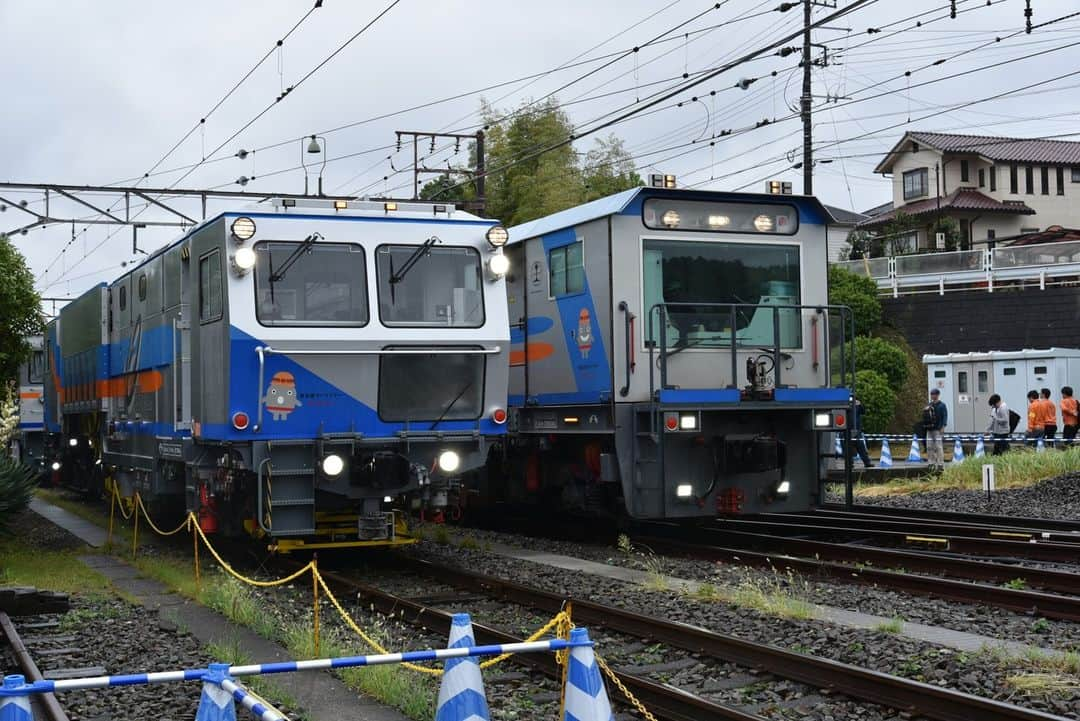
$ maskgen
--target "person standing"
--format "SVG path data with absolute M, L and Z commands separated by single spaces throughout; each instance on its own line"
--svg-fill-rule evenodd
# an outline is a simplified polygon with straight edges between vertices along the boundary
M 1030 390 L 1027 395 L 1029 403 L 1028 407 L 1027 428 L 1026 436 L 1029 446 L 1036 446 L 1038 439 L 1043 437 L 1045 426 L 1044 415 L 1039 392 L 1035 390 Z
M 994 441 L 992 455 L 1001 455 L 1009 450 L 1010 419 L 1009 409 L 998 394 L 994 394 L 989 398 L 990 412 L 990 423 L 986 431 L 992 434 Z
M 1047 388 L 1042 388 L 1040 402 L 1042 406 L 1044 427 L 1044 437 L 1048 443 L 1052 443 L 1057 431 L 1057 408 L 1051 399 L 1051 391 Z
M 1062 399 L 1060 404 L 1061 408 L 1063 431 L 1063 439 L 1071 443 L 1076 438 L 1080 417 L 1078 402 L 1073 396 L 1073 390 L 1070 386 L 1066 386 L 1061 389 Z
M 924 426 L 926 430 L 926 443 L 930 470 L 944 470 L 944 431 L 948 421 L 948 413 L 946 404 L 940 400 L 940 391 L 937 387 L 930 390 L 930 402 L 924 410 Z

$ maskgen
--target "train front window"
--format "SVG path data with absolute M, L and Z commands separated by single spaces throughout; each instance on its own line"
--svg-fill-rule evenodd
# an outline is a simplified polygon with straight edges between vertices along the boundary
M 34 350 L 31 355 L 28 364 L 28 381 L 33 384 L 42 383 L 44 378 L 45 362 L 45 356 L 43 351 L 39 350 Z
M 378 281 L 379 309 L 381 321 L 385 326 L 475 328 L 483 325 L 485 317 L 480 254 L 475 249 L 467 247 L 446 247 L 434 245 L 424 248 L 414 245 L 382 245 L 376 251 L 376 265 Z
M 378 412 L 381 419 L 388 422 L 431 422 L 431 429 L 437 429 L 434 421 L 475 420 L 480 417 L 483 403 L 485 357 L 479 354 L 459 353 L 420 353 L 398 354 L 391 353 L 380 357 Z M 414 345 L 400 350 L 418 350 Z
M 257 320 L 264 326 L 364 326 L 368 321 L 366 270 L 363 249 L 355 244 L 316 242 L 303 247 L 299 242 L 261 242 L 255 246 L 256 255 L 255 276 Z
M 659 344 L 660 303 L 665 313 L 665 344 L 669 349 L 730 347 L 734 322 L 735 344 L 744 347 L 773 347 L 776 323 L 779 327 L 779 345 L 785 348 L 800 348 L 802 343 L 801 315 L 798 309 L 787 307 L 800 304 L 800 249 L 798 245 L 645 239 L 643 254 L 644 310 L 650 315 L 645 323 L 646 339 Z

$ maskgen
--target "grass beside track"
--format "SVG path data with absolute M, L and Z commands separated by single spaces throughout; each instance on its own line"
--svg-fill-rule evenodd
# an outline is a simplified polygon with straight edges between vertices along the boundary
M 1014 445 L 1013 450 L 1000 456 L 969 457 L 961 463 L 948 465 L 942 473 L 911 478 L 902 478 L 879 484 L 856 484 L 854 495 L 864 497 L 875 497 L 905 495 L 928 492 L 982 489 L 981 468 L 983 464 L 992 464 L 995 468 L 995 485 L 998 490 L 1025 488 L 1045 480 L 1080 470 L 1080 446 L 1061 451 L 1050 448 L 1040 454 L 1028 448 L 1019 448 Z

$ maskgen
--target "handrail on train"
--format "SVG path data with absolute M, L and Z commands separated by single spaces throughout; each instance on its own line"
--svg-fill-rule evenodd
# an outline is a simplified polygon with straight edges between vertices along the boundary
M 830 314 L 836 313 L 840 316 L 839 353 L 840 374 L 837 387 L 854 387 L 855 362 L 852 344 L 854 337 L 854 318 L 850 307 L 830 304 L 775 304 L 672 302 L 661 302 L 653 305 L 648 312 L 648 333 L 645 342 L 649 357 L 649 371 L 650 399 L 656 400 L 658 396 L 655 375 L 659 366 L 660 389 L 669 388 L 667 360 L 673 355 L 692 346 L 686 345 L 668 351 L 667 332 L 660 332 L 657 340 L 654 330 L 654 320 L 661 329 L 666 328 L 666 319 L 673 308 L 676 314 L 681 309 L 698 312 L 707 309 L 713 314 L 727 313 L 729 325 L 724 345 L 730 354 L 731 382 L 727 388 L 738 388 L 738 367 L 737 354 L 740 349 L 757 349 L 772 354 L 774 387 L 782 387 L 783 355 L 780 316 L 781 311 L 797 311 L 801 320 L 805 311 L 813 312 L 815 318 L 822 317 L 821 330 L 823 337 L 824 387 L 830 386 L 832 378 L 830 334 Z M 772 310 L 772 342 L 765 344 L 740 339 L 737 324 L 739 313 L 746 308 L 756 312 L 762 309 Z M 658 349 L 659 364 L 654 359 Z M 722 338 L 722 332 L 713 337 Z M 816 348 L 816 337 L 813 342 Z

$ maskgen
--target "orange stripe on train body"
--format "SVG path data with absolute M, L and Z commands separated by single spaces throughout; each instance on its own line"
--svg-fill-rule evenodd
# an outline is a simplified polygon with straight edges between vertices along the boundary
M 509 357 L 509 363 L 511 367 L 518 366 L 524 366 L 526 362 L 535 362 L 546 358 L 554 354 L 554 348 L 552 344 L 543 342 L 527 343 L 525 350 L 511 350 Z

